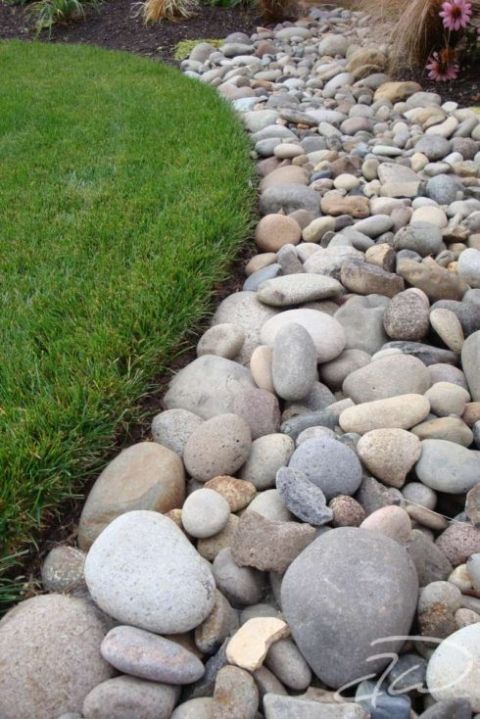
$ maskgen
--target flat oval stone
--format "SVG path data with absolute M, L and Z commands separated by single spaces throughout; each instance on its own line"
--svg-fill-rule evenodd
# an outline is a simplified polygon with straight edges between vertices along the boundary
M 405 394 L 424 394 L 432 383 L 427 367 L 416 357 L 400 354 L 392 354 L 375 360 L 348 375 L 343 384 L 343 392 L 357 403 L 362 403 Z
M 134 511 L 122 515 L 109 524 L 92 546 L 87 556 L 85 567 L 86 582 L 93 599 L 100 608 L 120 622 L 158 633 L 174 634 L 188 631 L 196 627 L 208 616 L 215 602 L 215 583 L 209 566 L 199 555 L 173 521 L 158 513 L 147 511 Z
M 299 400 L 307 395 L 317 378 L 317 351 L 309 332 L 301 325 L 293 323 L 281 327 L 275 336 L 272 359 L 272 376 L 275 392 L 282 398 L 288 400 Z
M 244 341 L 245 335 L 241 327 L 239 327 L 232 323 L 222 323 L 209 328 L 202 336 L 199 341 L 197 347 L 197 355 L 199 356 L 207 354 L 211 354 L 221 356 L 228 359 L 233 359 L 240 351 Z
M 155 682 L 164 682 L 168 684 L 188 684 L 198 680 L 204 673 L 204 665 L 197 657 L 179 644 L 141 629 L 130 626 L 117 626 L 110 630 L 102 642 L 101 647 L 101 653 L 104 659 L 121 672 Z
M 202 423 L 190 436 L 185 446 L 184 453 L 184 461 L 186 469 L 191 476 L 199 481 L 204 482 L 219 475 L 233 475 L 245 462 L 249 455 L 252 443 L 250 428 L 242 417 L 235 414 L 230 413 L 216 416 Z
M 0 624 L 0 717 L 7 719 L 51 719 L 67 712 L 80 712 L 85 698 L 94 687 L 112 676 L 113 670 L 100 656 L 100 646 L 105 634 L 105 628 L 91 604 L 82 599 L 58 594 L 50 594 L 37 596 L 19 603 L 7 613 Z
M 85 699 L 82 714 L 85 719 L 130 719 L 134 716 L 144 719 L 169 719 L 173 710 L 177 696 L 177 687 L 146 681 L 135 677 L 119 676 L 102 683 L 95 687 Z
M 338 321 L 326 314 L 313 309 L 296 309 L 282 312 L 266 321 L 261 330 L 261 340 L 263 344 L 273 346 L 276 335 L 281 328 L 290 323 L 296 323 L 302 325 L 310 335 L 315 345 L 317 352 L 317 359 L 319 363 L 326 362 L 338 356 L 344 348 L 346 340 L 343 328 Z
M 353 495 L 360 486 L 362 479 L 362 470 L 361 465 L 354 451 L 345 445 L 329 437 L 305 440 L 294 452 L 289 463 L 289 468 L 302 472 L 308 480 L 321 489 L 325 496 L 327 501 L 338 495 Z
M 357 405 L 346 409 L 341 413 L 339 422 L 342 429 L 346 432 L 356 432 L 363 434 L 375 429 L 394 428 L 409 429 L 423 420 L 429 414 L 430 404 L 424 396 L 415 394 L 407 394 Z
M 452 494 L 465 493 L 472 488 L 479 482 L 480 474 L 480 452 L 468 449 L 456 443 L 438 439 L 427 439 L 422 442 L 422 454 L 415 468 L 417 476 L 423 483 L 435 490 Z
M 389 662 L 387 657 L 368 662 L 368 658 L 380 652 L 371 642 L 386 637 L 408 635 L 416 608 L 418 581 L 415 569 L 404 548 L 395 541 L 378 533 L 350 527 L 342 527 L 326 532 L 307 547 L 291 565 L 284 576 L 281 592 L 282 608 L 297 645 L 319 679 L 329 686 L 337 688 L 348 682 L 371 673 L 376 673 Z M 403 639 L 388 642 L 388 651 L 397 651 L 403 645 Z
M 472 711 L 480 712 L 480 623 L 476 623 L 458 630 L 445 639 L 437 648 L 430 659 L 427 669 L 427 685 L 430 692 L 436 700 L 459 699 L 468 699 L 471 705 Z
M 185 495 L 185 476 L 181 459 L 169 449 L 153 442 L 141 442 L 124 450 L 108 464 L 96 481 L 87 498 L 80 518 L 79 531 L 79 544 L 82 549 L 86 550 L 112 520 L 123 513 L 138 509 L 151 509 L 162 513 L 181 506 Z
M 314 301 L 326 299 L 340 295 L 343 291 L 342 285 L 334 278 L 317 274 L 301 273 L 292 275 L 286 275 L 267 280 L 258 288 L 257 297 L 262 303 L 276 307 L 284 307 Z
M 480 374 L 478 370 L 480 363 L 480 330 L 470 335 L 464 342 L 461 355 L 462 361 L 462 367 L 467 380 L 468 386 L 473 400 L 480 401 Z

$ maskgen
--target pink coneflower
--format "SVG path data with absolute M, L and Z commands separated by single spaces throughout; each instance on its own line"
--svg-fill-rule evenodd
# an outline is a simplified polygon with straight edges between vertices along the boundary
M 433 80 L 438 81 L 447 81 L 457 79 L 459 72 L 459 65 L 455 60 L 455 56 L 450 50 L 446 49 L 439 52 L 434 52 L 430 57 L 427 63 L 426 68 L 428 72 L 428 77 Z
M 442 3 L 442 9 L 439 14 L 443 21 L 443 24 L 446 29 L 453 31 L 457 31 L 468 26 L 472 16 L 472 6 L 469 0 L 448 0 Z

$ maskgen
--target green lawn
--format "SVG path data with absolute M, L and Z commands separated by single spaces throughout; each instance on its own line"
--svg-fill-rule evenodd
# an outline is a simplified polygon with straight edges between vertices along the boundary
M 208 310 L 214 284 L 225 277 L 236 250 L 249 234 L 253 197 L 248 139 L 227 105 L 209 88 L 162 64 L 134 56 L 90 47 L 0 42 L 0 434 L 0 601 L 8 602 L 12 588 L 5 571 L 17 562 L 15 555 L 30 546 L 46 514 L 82 488 L 82 479 L 101 467 L 112 448 L 115 430 L 137 418 L 136 403 L 155 375 L 165 367 L 185 333 Z

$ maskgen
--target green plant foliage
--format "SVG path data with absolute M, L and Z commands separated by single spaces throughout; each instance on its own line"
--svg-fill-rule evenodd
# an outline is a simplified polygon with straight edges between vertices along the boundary
M 0 602 L 8 603 L 14 594 L 18 553 L 31 546 L 47 515 L 51 517 L 65 501 L 81 493 L 84 480 L 98 472 L 118 449 L 115 440 L 142 414 L 137 403 L 187 340 L 187 334 L 209 308 L 215 285 L 227 276 L 229 263 L 249 233 L 254 196 L 248 138 L 230 108 L 208 85 L 187 79 L 175 69 L 138 56 L 88 46 L 13 42 L 0 43 L 0 218 L 0 302 Z
M 28 10 L 35 18 L 35 27 L 37 36 L 43 31 L 47 29 L 50 35 L 54 24 L 84 18 L 87 7 L 97 9 L 102 4 L 102 0 L 39 0 L 29 6 Z
M 177 43 L 175 47 L 174 56 L 175 60 L 180 62 L 187 58 L 190 54 L 196 45 L 200 43 L 207 43 L 211 45 L 216 48 L 221 47 L 224 43 L 224 39 L 196 39 L 194 40 L 183 40 Z

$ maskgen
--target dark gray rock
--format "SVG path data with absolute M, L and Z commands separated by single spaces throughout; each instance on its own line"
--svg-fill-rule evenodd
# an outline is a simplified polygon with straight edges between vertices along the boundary
M 422 657 L 413 653 L 406 653 L 399 656 L 397 661 L 390 671 L 388 677 L 389 691 L 396 694 L 401 693 L 408 693 L 421 690 L 425 687 L 425 680 L 427 664 L 426 660 Z
M 288 569 L 282 583 L 281 597 L 283 611 L 298 647 L 318 677 L 329 686 L 337 688 L 348 682 L 373 672 L 377 672 L 388 663 L 388 659 L 377 659 L 368 663 L 368 658 L 378 653 L 378 646 L 372 647 L 372 642 L 383 637 L 408 635 L 416 607 L 418 588 L 417 574 L 403 547 L 393 540 L 375 532 L 349 527 L 327 530 L 301 553 Z M 404 641 L 388 641 L 388 651 L 398 651 Z
M 432 364 L 441 363 L 446 363 L 454 365 L 458 364 L 458 355 L 451 351 L 419 342 L 393 341 L 385 344 L 384 349 L 399 349 L 403 354 L 410 355 L 419 359 L 427 366 Z
M 414 529 L 407 546 L 408 553 L 415 565 L 418 575 L 420 586 L 425 586 L 433 582 L 446 580 L 453 570 L 453 566 L 445 555 L 434 542 L 427 537 L 422 531 Z
M 283 467 L 277 472 L 276 479 L 276 487 L 284 503 L 291 513 L 303 521 L 316 526 L 320 526 L 330 522 L 333 517 L 333 513 L 331 509 L 327 507 L 325 495 L 321 489 L 312 482 L 308 480 L 303 472 L 287 467 Z
M 334 430 L 337 424 L 337 416 L 327 409 L 314 412 L 307 413 L 296 416 L 290 418 L 281 425 L 281 432 L 288 435 L 293 439 L 296 439 L 303 430 L 315 426 L 323 426 Z

